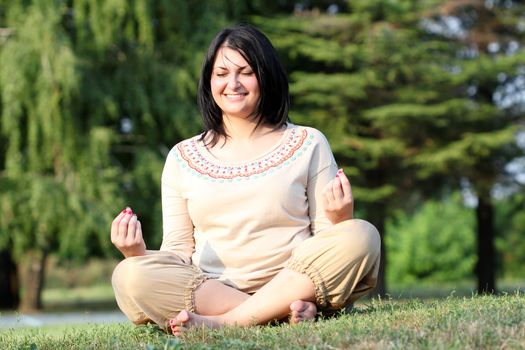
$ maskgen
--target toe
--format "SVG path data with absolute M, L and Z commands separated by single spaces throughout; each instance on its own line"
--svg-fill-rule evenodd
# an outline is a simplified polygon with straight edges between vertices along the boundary
M 185 327 L 178 325 L 176 325 L 171 327 L 172 334 L 175 336 L 179 336 L 184 332 L 185 328 Z
M 290 303 L 290 308 L 292 311 L 293 312 L 301 312 L 305 310 L 307 306 L 307 305 L 304 301 L 300 300 L 293 301 L 291 305 Z

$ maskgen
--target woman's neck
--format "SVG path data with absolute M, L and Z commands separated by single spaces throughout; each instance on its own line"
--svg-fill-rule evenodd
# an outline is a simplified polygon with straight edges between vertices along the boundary
M 270 126 L 263 124 L 257 125 L 257 120 L 253 118 L 246 119 L 242 118 L 231 118 L 227 116 L 223 116 L 223 121 L 225 130 L 228 136 L 226 142 L 227 143 L 231 142 L 236 143 L 250 142 L 263 136 L 275 130 Z
M 215 145 L 208 147 L 208 151 L 216 158 L 221 160 L 239 162 L 247 160 L 263 154 L 276 145 L 284 134 L 286 127 L 281 128 L 278 130 L 269 125 L 261 124 L 258 127 L 256 121 L 250 120 L 224 117 L 224 126 L 227 133 L 228 137 L 221 137 Z

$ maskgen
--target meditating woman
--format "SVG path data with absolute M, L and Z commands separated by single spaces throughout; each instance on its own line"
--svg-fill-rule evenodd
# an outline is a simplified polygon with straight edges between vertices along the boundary
M 118 305 L 130 320 L 137 324 L 153 322 L 177 335 L 192 326 L 199 325 L 215 328 L 224 325 L 250 326 L 287 318 L 291 324 L 313 319 L 319 310 L 340 310 L 368 292 L 376 285 L 380 256 L 380 239 L 377 230 L 369 222 L 353 218 L 354 203 L 350 184 L 343 171 L 338 169 L 326 138 L 316 129 L 292 124 L 288 119 L 289 99 L 287 76 L 270 41 L 253 26 L 241 25 L 220 31 L 211 43 L 204 61 L 198 88 L 198 102 L 204 124 L 204 133 L 178 143 L 169 152 L 162 175 L 163 240 L 159 250 L 146 250 L 140 222 L 130 208 L 123 210 L 113 221 L 111 231 L 112 242 L 126 257 L 115 269 L 112 281 Z

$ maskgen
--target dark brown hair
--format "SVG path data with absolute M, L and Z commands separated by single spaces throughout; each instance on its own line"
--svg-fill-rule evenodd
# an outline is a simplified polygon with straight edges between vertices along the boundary
M 221 136 L 228 137 L 224 128 L 221 110 L 213 98 L 210 83 L 213 66 L 217 52 L 222 45 L 239 52 L 248 63 L 256 75 L 260 91 L 260 99 L 254 114 L 258 116 L 257 127 L 261 124 L 272 125 L 276 129 L 282 127 L 288 120 L 288 114 L 290 101 L 289 94 L 288 78 L 275 50 L 268 38 L 257 29 L 250 25 L 243 24 L 224 29 L 218 33 L 212 41 L 209 47 L 203 63 L 198 88 L 198 104 L 203 120 L 205 131 L 201 137 L 203 141 L 211 130 L 213 135 L 209 142 L 212 146 L 216 144 Z

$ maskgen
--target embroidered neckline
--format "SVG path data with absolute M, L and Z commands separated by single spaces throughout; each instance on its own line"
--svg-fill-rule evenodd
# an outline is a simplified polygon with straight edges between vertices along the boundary
M 204 143 L 200 141 L 196 142 L 197 147 L 202 156 L 211 162 L 211 163 L 234 167 L 239 166 L 243 166 L 250 163 L 258 161 L 264 158 L 272 153 L 277 149 L 281 147 L 290 137 L 290 133 L 295 132 L 296 126 L 290 123 L 287 123 L 285 129 L 277 142 L 276 142 L 269 148 L 262 153 L 259 154 L 248 159 L 238 161 L 224 160 L 216 157 Z
M 207 152 L 198 140 L 198 136 L 182 142 L 177 145 L 177 160 L 182 163 L 182 167 L 196 172 L 198 176 L 208 178 L 212 180 L 229 181 L 255 178 L 263 176 L 289 164 L 302 154 L 304 149 L 310 145 L 313 135 L 309 134 L 306 128 L 299 128 L 293 125 L 290 130 L 285 131 L 288 133 L 277 147 L 266 154 L 245 163 L 235 164 L 220 164 L 218 159 L 211 159 L 210 155 L 202 153 Z

